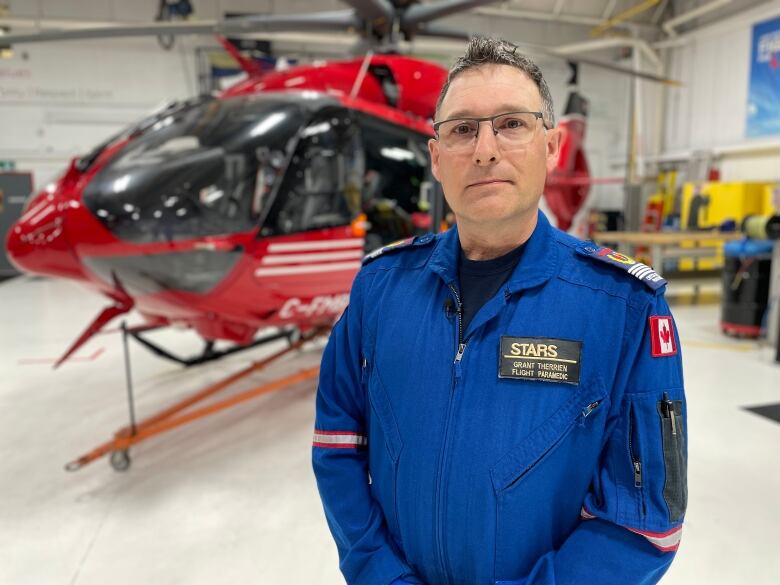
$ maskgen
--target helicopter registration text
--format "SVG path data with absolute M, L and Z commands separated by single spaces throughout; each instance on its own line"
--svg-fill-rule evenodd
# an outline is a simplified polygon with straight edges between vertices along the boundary
M 327 314 L 341 314 L 347 306 L 349 301 L 349 293 L 343 293 L 345 294 L 316 296 L 307 302 L 295 297 L 288 299 L 279 311 L 279 317 L 283 319 L 291 319 L 302 316 L 307 318 Z

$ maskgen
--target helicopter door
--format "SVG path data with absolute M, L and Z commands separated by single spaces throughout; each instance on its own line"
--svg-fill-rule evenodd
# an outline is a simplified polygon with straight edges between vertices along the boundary
M 362 208 L 367 217 L 369 226 L 366 238 L 366 250 L 370 251 L 386 244 L 431 230 L 431 204 L 435 194 L 430 168 L 426 136 L 394 124 L 360 113 L 358 117 L 365 153 L 365 170 L 362 193 Z
M 297 143 L 277 187 L 268 201 L 270 207 L 261 224 L 260 241 L 256 249 L 257 266 L 254 272 L 255 280 L 267 291 L 273 291 L 273 304 L 278 304 L 280 298 L 288 298 L 278 315 L 282 321 L 300 318 L 308 322 L 322 313 L 329 321 L 343 309 L 353 279 L 360 267 L 364 241 L 353 228 L 352 222 L 359 214 L 360 193 L 358 177 L 363 177 L 360 168 L 362 152 L 356 128 L 345 107 L 326 105 L 299 131 Z
M 262 236 L 282 235 L 349 226 L 359 211 L 359 190 L 357 177 L 362 175 L 361 153 L 357 131 L 347 111 L 339 107 L 328 107 L 318 113 L 301 132 L 300 139 L 261 231 Z

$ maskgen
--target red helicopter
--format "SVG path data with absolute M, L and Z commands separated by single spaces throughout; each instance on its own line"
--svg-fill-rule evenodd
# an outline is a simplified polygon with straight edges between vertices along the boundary
M 7 245 L 10 259 L 23 271 L 78 280 L 106 295 L 112 301 L 63 357 L 68 356 L 113 318 L 134 308 L 153 326 L 186 323 L 207 341 L 228 340 L 242 346 L 252 342 L 258 329 L 270 326 L 307 328 L 332 321 L 346 306 L 349 289 L 365 251 L 430 228 L 421 218 L 431 186 L 427 168 L 428 121 L 447 71 L 436 65 L 407 57 L 377 54 L 371 58 L 364 80 L 353 97 L 349 95 L 364 62 L 359 60 L 296 68 L 252 78 L 217 97 L 202 97 L 170 106 L 76 160 L 51 189 L 35 196 L 9 235 Z M 395 104 L 388 104 L 382 76 L 394 80 Z M 404 91 L 414 79 L 414 92 Z
M 434 26 L 433 20 L 492 1 L 443 0 L 422 4 L 407 0 L 353 0 L 350 10 L 305 15 L 236 17 L 216 23 L 154 23 L 149 25 L 4 35 L 4 44 L 149 35 L 165 37 L 164 47 L 171 47 L 171 34 L 233 34 L 290 30 L 360 32 L 364 57 L 267 73 L 220 36 L 221 42 L 249 75 L 246 80 L 216 96 L 203 96 L 171 104 L 76 159 L 53 185 L 30 199 L 22 216 L 9 233 L 6 245 L 10 258 L 21 271 L 77 280 L 111 301 L 54 365 L 61 364 L 116 317 L 135 309 L 146 324 L 129 328 L 122 324 L 130 420 L 113 438 L 65 466 L 73 471 L 108 453 L 114 470 L 128 469 L 130 445 L 263 394 L 318 375 L 315 367 L 193 410 L 195 406 L 328 328 L 346 306 L 351 285 L 365 251 L 440 227 L 446 208 L 439 186 L 430 173 L 427 147 L 435 104 L 448 71 L 436 64 L 395 53 L 400 41 L 423 36 L 464 40 L 470 35 Z M 286 336 L 290 346 L 136 424 L 127 342 L 128 335 L 158 355 L 185 365 L 198 364 Z M 560 124 L 564 134 L 558 168 L 548 177 L 545 198 L 560 227 L 566 229 L 584 201 L 590 180 L 583 149 L 587 103 L 574 89 Z M 141 334 L 171 324 L 192 328 L 206 343 L 201 356 L 179 357 Z M 583 62 L 656 81 L 665 79 L 578 57 Z M 216 349 L 216 341 L 231 342 L 228 349 Z M 545 47 L 530 47 L 538 53 L 555 54 Z
M 447 71 L 435 63 L 395 54 L 368 54 L 362 58 L 265 73 L 226 41 L 222 42 L 249 73 L 248 79 L 220 94 L 173 103 L 75 160 L 54 186 L 32 197 L 6 241 L 10 258 L 21 271 L 77 280 L 105 295 L 111 301 L 58 361 L 58 366 L 116 316 L 137 309 L 151 329 L 174 324 L 192 327 L 207 343 L 202 356 L 182 359 L 148 342 L 159 354 L 186 364 L 199 363 L 252 344 L 259 329 L 272 326 L 303 331 L 333 322 L 346 305 L 350 286 L 365 251 L 437 227 L 441 202 L 428 168 L 426 141 L 432 136 L 431 117 Z M 298 30 L 362 30 L 364 41 L 391 51 L 401 37 L 429 36 L 462 39 L 469 35 L 438 28 L 431 20 L 489 2 L 447 0 L 422 4 L 406 1 L 347 1 L 353 9 L 306 15 L 231 18 L 216 24 L 158 23 L 146 26 L 45 32 L 33 35 L 5 35 L 4 43 L 161 34 Z M 546 202 L 564 230 L 584 201 L 590 180 L 583 148 L 585 100 L 575 92 L 569 98 L 560 160 L 547 185 Z M 213 346 L 218 339 L 233 342 L 237 347 L 217 353 Z M 607 63 L 609 69 L 636 74 Z

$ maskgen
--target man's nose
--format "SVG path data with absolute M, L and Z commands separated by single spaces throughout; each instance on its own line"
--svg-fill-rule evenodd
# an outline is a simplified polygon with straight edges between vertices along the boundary
M 491 121 L 487 120 L 479 123 L 480 124 L 476 139 L 476 143 L 473 156 L 474 163 L 479 166 L 484 166 L 494 164 L 500 160 L 500 151 L 497 139 L 497 135 L 494 133 Z

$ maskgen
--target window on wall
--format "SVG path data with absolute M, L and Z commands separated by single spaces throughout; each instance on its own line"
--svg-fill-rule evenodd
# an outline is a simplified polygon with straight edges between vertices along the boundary
M 262 231 L 263 235 L 286 234 L 318 229 L 348 225 L 360 211 L 360 196 L 359 179 L 362 175 L 362 153 L 358 131 L 346 109 L 329 107 L 319 113 L 302 129 L 299 141 Z

